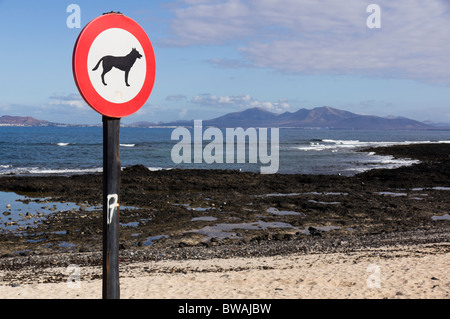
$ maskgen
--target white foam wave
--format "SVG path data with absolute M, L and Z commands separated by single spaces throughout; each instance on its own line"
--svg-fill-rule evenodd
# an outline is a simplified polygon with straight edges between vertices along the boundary
M 75 174 L 98 173 L 104 170 L 101 168 L 75 169 L 54 169 L 34 167 L 26 167 L 14 168 L 8 167 L 10 168 L 0 171 L 0 175 L 16 174 L 19 175 L 26 175 L 30 174 L 35 175 L 44 174 L 42 175 L 57 174 Z
M 169 168 L 155 167 L 147 167 L 150 171 L 155 171 L 166 170 L 170 170 L 173 168 Z
M 409 166 L 420 163 L 420 160 L 404 159 L 395 159 L 391 157 L 377 156 L 380 159 L 366 161 L 359 163 L 362 165 L 348 168 L 344 169 L 347 171 L 352 171 L 360 173 L 371 170 L 376 169 L 396 169 L 396 168 Z
M 56 143 L 56 145 L 61 146 L 67 146 L 71 143 Z
M 34 169 L 28 170 L 29 175 L 30 174 L 79 174 L 94 173 L 98 173 L 103 171 L 103 169 L 101 168 L 78 169 L 48 169 L 36 168 Z
M 83 169 L 69 168 L 54 169 L 50 168 L 28 167 L 12 168 L 12 165 L 0 165 L 0 175 L 16 174 L 19 175 L 41 175 L 39 174 L 46 175 L 55 175 L 62 174 L 60 175 L 71 174 L 81 174 L 100 173 L 104 172 L 102 167 L 94 168 L 87 168 Z M 170 170 L 173 168 L 151 167 L 146 167 L 151 171 Z M 120 168 L 124 169 L 125 167 Z
M 328 150 L 335 151 L 341 149 L 353 149 L 367 147 L 378 147 L 400 145 L 425 144 L 438 143 L 442 144 L 446 144 L 450 143 L 450 140 L 434 141 L 411 141 L 395 142 L 379 141 L 381 142 L 367 141 L 367 142 L 356 140 L 341 140 L 327 139 L 323 139 L 322 142 L 310 142 L 309 146 L 296 146 L 292 148 L 303 151 L 323 151 Z
M 134 144 L 120 144 L 121 147 L 133 147 L 136 145 Z

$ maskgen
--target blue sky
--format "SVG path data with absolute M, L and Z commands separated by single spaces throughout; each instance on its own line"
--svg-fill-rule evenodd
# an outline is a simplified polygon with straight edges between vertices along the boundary
M 81 29 L 67 27 L 66 21 L 70 14 L 66 10 L 71 3 L 77 4 L 81 9 L 81 28 L 105 11 L 120 11 L 140 24 L 147 33 L 153 45 L 156 58 L 156 79 L 152 94 L 146 104 L 135 114 L 123 119 L 124 124 L 142 120 L 154 122 L 184 119 L 207 119 L 252 107 L 260 107 L 273 112 L 295 111 L 301 108 L 313 108 L 325 105 L 362 114 L 404 116 L 423 121 L 450 122 L 450 42 L 447 37 L 450 26 L 450 2 L 445 0 L 399 0 L 395 1 L 361 0 L 255 0 L 97 1 L 20 1 L 0 0 L 1 83 L 0 88 L 0 115 L 30 116 L 57 122 L 95 124 L 101 123 L 101 116 L 83 102 L 74 83 L 71 66 L 73 47 Z M 379 4 L 381 28 L 367 28 L 367 18 L 372 14 L 366 10 L 370 3 Z

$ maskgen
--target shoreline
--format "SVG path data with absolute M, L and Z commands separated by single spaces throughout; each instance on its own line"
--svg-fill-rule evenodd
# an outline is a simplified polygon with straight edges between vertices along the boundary
M 449 265 L 450 222 L 446 219 L 433 220 L 433 216 L 443 216 L 450 212 L 448 197 L 450 186 L 450 144 L 420 144 L 369 149 L 374 152 L 421 160 L 419 164 L 390 170 L 384 169 L 369 171 L 350 177 L 330 175 L 264 175 L 231 171 L 203 170 L 189 170 L 151 171 L 141 166 L 134 166 L 124 169 L 121 179 L 121 205 L 130 207 L 121 209 L 120 251 L 120 268 L 134 269 L 145 278 L 159 275 L 158 265 L 176 264 L 180 273 L 203 278 L 203 272 L 190 273 L 191 262 L 206 265 L 211 261 L 219 260 L 228 263 L 257 260 L 256 264 L 270 263 L 275 259 L 297 260 L 335 256 L 339 260 L 357 264 L 372 251 L 397 251 L 388 257 L 394 261 L 400 254 L 403 267 L 419 262 L 419 251 L 433 259 L 429 271 L 439 271 L 438 266 Z M 6 297 L 5 292 L 14 294 L 22 289 L 40 289 L 41 285 L 66 285 L 68 274 L 64 272 L 68 265 L 75 264 L 85 270 L 95 267 L 97 272 L 88 278 L 87 284 L 96 282 L 101 261 L 101 211 L 81 209 L 70 211 L 55 211 L 47 216 L 46 222 L 27 228 L 16 234 L 0 233 L 0 297 Z M 9 191 L 41 197 L 51 196 L 52 201 L 69 201 L 95 207 L 102 198 L 101 173 L 65 176 L 1 176 L 0 191 Z M 448 297 L 450 286 L 448 278 L 439 273 L 441 280 L 438 290 L 427 286 L 427 293 L 392 295 L 358 293 L 336 294 L 337 298 L 405 297 L 434 298 Z M 251 268 L 257 276 L 280 267 L 276 264 L 267 269 Z M 326 277 L 324 265 L 315 267 L 311 261 L 309 267 Z M 293 291 L 280 294 L 281 298 L 298 296 L 298 292 L 292 287 Z M 144 295 L 128 292 L 130 297 L 153 298 L 151 293 Z M 258 296 L 257 289 L 251 294 L 234 294 L 239 298 Z M 231 277 L 244 272 L 232 269 L 224 271 Z M 334 295 L 318 292 L 307 297 L 313 296 L 328 298 Z M 74 244 L 67 247 L 59 246 L 62 241 Z M 79 292 L 78 297 L 97 298 Z M 22 290 L 21 297 L 34 298 Z M 198 296 L 208 297 L 205 288 Z M 166 295 L 174 299 L 179 295 Z M 280 274 L 288 274 L 284 268 Z M 131 280 L 125 272 L 125 280 Z M 278 296 L 269 294 L 269 298 Z
M 450 276 L 446 270 L 450 265 L 450 243 L 436 245 L 432 244 L 367 248 L 348 253 L 323 253 L 278 255 L 266 257 L 244 257 L 197 259 L 146 261 L 120 264 L 120 299 L 184 299 L 188 300 L 201 299 L 267 299 L 448 299 L 450 294 Z M 22 269 L 14 274 L 0 271 L 1 277 L 10 279 L 8 285 L 0 284 L 0 299 L 102 299 L 102 266 L 84 266 L 70 265 L 70 267 L 49 266 L 38 270 Z M 78 276 L 74 281 L 73 274 Z

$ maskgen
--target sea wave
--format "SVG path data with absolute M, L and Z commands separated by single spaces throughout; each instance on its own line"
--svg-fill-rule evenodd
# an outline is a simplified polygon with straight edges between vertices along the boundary
M 103 167 L 91 168 L 50 168 L 28 167 L 18 167 L 14 168 L 10 165 L 0 165 L 0 175 L 12 175 L 10 174 L 19 175 L 61 175 L 82 174 L 103 173 Z M 170 170 L 173 168 L 151 167 L 146 167 L 151 171 Z M 120 168 L 123 170 L 125 167 Z
M 450 144 L 450 140 L 432 141 L 414 141 L 392 142 L 383 141 L 377 142 L 373 141 L 345 140 L 324 139 L 320 141 L 314 140 L 309 142 L 309 145 L 303 146 L 294 146 L 290 148 L 305 151 L 323 151 L 328 150 L 332 151 L 345 150 L 345 149 L 349 150 L 361 148 L 366 147 L 381 147 L 386 146 L 405 145 L 420 144 L 443 143 Z
M 133 147 L 137 144 L 120 144 L 121 147 Z
M 42 169 L 39 168 L 35 169 L 29 170 L 29 174 L 77 174 L 96 173 L 101 172 L 104 170 L 102 168 L 98 168 L 78 169 Z
M 0 170 L 0 175 L 8 175 L 12 174 L 17 175 L 37 175 L 70 174 L 82 174 L 95 173 L 102 172 L 102 168 L 88 168 L 84 169 L 68 168 L 55 169 L 51 168 L 27 167 L 14 167 L 10 167 Z
M 167 170 L 172 170 L 172 168 L 168 168 L 156 167 L 147 167 L 150 171 L 154 171 Z
M 374 159 L 369 159 L 360 163 L 357 165 L 344 169 L 347 171 L 351 171 L 359 173 L 375 169 L 395 169 L 401 167 L 405 167 L 420 163 L 419 160 L 408 159 L 396 158 L 389 156 L 369 155 L 370 157 L 374 157 Z

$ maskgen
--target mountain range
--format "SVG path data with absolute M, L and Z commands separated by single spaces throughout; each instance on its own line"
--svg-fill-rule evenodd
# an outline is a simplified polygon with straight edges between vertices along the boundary
M 217 118 L 203 121 L 203 126 L 226 127 L 281 127 L 304 128 L 322 128 L 335 129 L 376 130 L 430 130 L 437 129 L 437 127 L 429 124 L 402 117 L 391 117 L 387 118 L 369 115 L 361 115 L 346 111 L 325 106 L 312 109 L 300 109 L 295 112 L 286 112 L 279 114 L 267 111 L 261 108 L 252 108 L 239 112 L 230 113 Z M 163 123 L 138 122 L 129 124 L 129 126 L 145 127 L 152 126 L 192 126 L 194 121 L 178 121 Z
M 24 117 L 18 116 L 13 116 L 5 115 L 0 117 L 0 125 L 17 126 L 54 126 L 58 124 L 47 121 L 43 120 L 39 120 L 29 116 Z
M 300 109 L 295 112 L 285 112 L 280 114 L 267 111 L 261 108 L 252 108 L 239 112 L 234 112 L 209 120 L 203 120 L 203 126 L 210 126 L 222 128 L 229 127 L 273 127 L 312 128 L 344 129 L 365 130 L 426 130 L 449 129 L 450 125 L 438 125 L 428 122 L 422 122 L 402 117 L 382 117 L 370 115 L 361 115 L 346 111 L 325 106 L 312 109 Z M 0 126 L 81 126 L 79 125 L 67 125 L 36 119 L 32 117 L 22 117 L 5 115 L 0 117 Z M 154 123 L 142 121 L 128 124 L 122 123 L 122 126 L 141 127 L 185 126 L 189 127 L 193 127 L 193 120 L 188 121 L 177 121 L 162 123 Z

